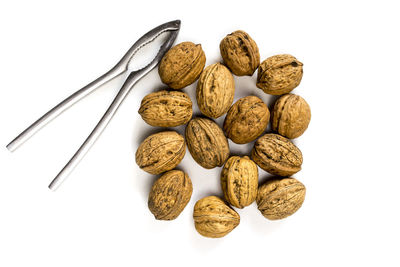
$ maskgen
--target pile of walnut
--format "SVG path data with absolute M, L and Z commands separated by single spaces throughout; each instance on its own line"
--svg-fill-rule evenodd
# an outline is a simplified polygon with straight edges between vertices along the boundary
M 181 89 L 197 81 L 196 98 L 200 110 L 206 117 L 192 118 L 192 101 L 185 92 L 170 90 L 164 90 L 149 94 L 142 100 L 139 112 L 145 122 L 152 126 L 173 127 L 186 124 L 185 137 L 174 131 L 164 131 L 148 136 L 140 145 L 136 153 L 136 163 L 145 171 L 152 174 L 163 174 L 154 184 L 149 195 L 148 206 L 157 220 L 172 220 L 178 217 L 190 200 L 192 193 L 192 183 L 187 174 L 179 170 L 173 170 L 183 158 L 187 146 L 194 160 L 204 168 L 209 169 L 224 165 L 221 174 L 221 187 L 224 194 L 225 201 L 215 196 L 209 196 L 197 201 L 194 207 L 193 216 L 196 230 L 202 235 L 208 237 L 223 237 L 234 229 L 240 222 L 239 214 L 227 204 L 241 209 L 256 201 L 261 214 L 272 221 L 290 216 L 300 208 L 305 198 L 305 188 L 303 184 L 290 176 L 300 171 L 303 159 L 301 151 L 289 140 L 300 136 L 307 129 L 311 116 L 309 105 L 302 97 L 289 93 L 300 84 L 303 74 L 302 63 L 292 56 L 286 54 L 273 56 L 260 63 L 259 49 L 253 39 L 244 31 L 235 31 L 224 38 L 219 45 L 224 64 L 216 63 L 205 67 L 206 58 L 200 44 L 185 42 L 176 45 L 166 53 L 159 66 L 159 74 L 163 83 L 176 90 Z M 272 130 L 276 133 L 268 133 L 258 138 L 265 130 L 270 120 L 270 113 L 266 104 L 257 96 L 248 96 L 240 99 L 233 104 L 235 87 L 232 73 L 238 76 L 251 75 L 258 69 L 256 86 L 268 94 L 281 96 L 276 102 L 271 113 Z M 251 159 L 247 156 L 231 156 L 227 138 L 238 144 L 245 144 L 257 139 L 251 154 Z M 264 185 L 258 186 L 258 166 L 264 170 L 278 177 L 267 181 Z M 211 118 L 217 118 L 227 113 L 222 130 Z

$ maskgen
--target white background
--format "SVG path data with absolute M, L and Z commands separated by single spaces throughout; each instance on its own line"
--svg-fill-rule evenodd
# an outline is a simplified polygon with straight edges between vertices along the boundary
M 399 75 L 400 71 L 399 8 L 393 1 L 196 1 L 68 1 L 1 1 L 0 14 L 0 101 L 1 127 L 0 140 L 0 266 L 241 266 L 392 266 L 399 266 L 400 212 L 399 140 Z M 135 41 L 151 28 L 172 19 L 182 19 L 182 26 L 177 42 L 190 41 L 201 43 L 207 57 L 207 65 L 220 61 L 219 42 L 227 34 L 238 29 L 246 30 L 258 44 L 262 59 L 281 53 L 290 53 L 304 63 L 304 78 L 294 92 L 304 97 L 311 106 L 312 118 L 309 128 L 302 137 L 295 140 L 304 155 L 303 170 L 294 176 L 307 186 L 307 194 L 303 207 L 294 215 L 282 221 L 269 221 L 260 215 L 255 204 L 238 211 L 241 217 L 240 225 L 223 239 L 205 239 L 195 231 L 192 218 L 193 206 L 198 199 L 212 194 L 221 196 L 219 181 L 220 168 L 205 170 L 196 164 L 188 152 L 179 167 L 191 176 L 194 189 L 190 203 L 175 221 L 156 221 L 147 208 L 148 193 L 155 177 L 140 170 L 135 164 L 134 155 L 139 143 L 148 135 L 162 129 L 146 125 L 137 113 L 142 96 L 163 87 L 155 70 L 137 84 L 99 140 L 64 184 L 54 193 L 46 186 L 69 159 L 96 123 L 123 82 L 121 79 L 100 89 L 53 121 L 14 153 L 10 153 L 5 147 L 17 134 L 50 108 L 112 67 Z M 235 77 L 236 87 L 235 99 L 251 94 L 260 96 L 270 107 L 274 99 L 255 87 L 256 74 L 252 77 Z M 252 149 L 250 145 L 231 145 L 233 153 L 244 155 Z M 184 89 L 191 97 L 198 115 L 194 84 Z M 269 175 L 260 170 L 260 183 Z M 182 134 L 184 127 L 177 127 Z

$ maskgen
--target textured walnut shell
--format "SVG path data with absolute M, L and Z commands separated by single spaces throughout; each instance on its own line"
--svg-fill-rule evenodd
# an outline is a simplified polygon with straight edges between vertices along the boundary
M 140 106 L 139 113 L 145 122 L 152 126 L 167 127 L 174 127 L 180 125 L 186 124 L 190 120 L 192 116 L 192 102 L 187 94 L 183 92 L 175 91 L 169 91 L 163 90 L 157 92 L 151 93 L 145 96 L 142 101 Z
M 275 102 L 274 107 L 272 113 L 272 129 L 282 135 L 287 137 L 291 139 L 296 138 L 302 135 L 308 127 L 311 119 L 311 113 L 310 108 L 307 102 L 301 97 L 297 95 L 291 94 L 287 94 L 282 96 Z
M 221 116 L 227 112 L 233 101 L 235 89 L 233 76 L 227 68 L 223 65 L 219 63 L 215 63 L 205 68 L 200 77 L 197 86 L 196 93 L 196 97 L 199 109 L 205 115 L 212 118 L 217 118 Z
M 233 156 L 228 159 L 223 168 L 221 174 L 221 186 L 224 193 L 224 196 L 228 203 L 238 208 L 243 208 L 249 205 L 255 201 L 257 195 L 258 181 L 258 169 L 256 164 L 250 159 L 246 156 L 242 157 L 237 156 Z
M 238 100 L 234 105 L 232 105 L 228 112 L 223 125 L 224 130 L 228 137 L 234 142 L 238 144 L 242 144 L 250 142 L 256 139 L 260 135 L 264 132 L 268 124 L 270 118 L 270 114 L 267 105 L 259 98 L 255 96 L 248 96 Z
M 201 73 L 205 65 L 206 59 L 205 54 L 200 44 L 195 44 L 191 42 L 183 42 L 173 47 L 165 54 L 160 63 L 159 68 L 159 74 L 162 82 L 166 84 L 170 87 L 174 89 L 181 89 L 191 84 L 197 80 Z
M 238 30 L 228 35 L 221 41 L 220 46 L 220 51 L 224 62 L 233 73 L 238 76 L 244 76 L 246 75 L 251 76 L 260 64 L 260 56 L 258 47 L 254 40 L 249 36 L 246 32 Z
M 193 118 L 188 124 L 185 131 L 187 144 L 189 151 L 196 162 L 204 168 L 209 169 L 223 165 L 229 156 L 229 144 L 221 128 L 216 123 L 209 119 L 205 118 Z
M 160 178 L 155 181 L 150 192 L 148 202 L 148 207 L 157 220 L 173 220 L 179 216 L 190 200 L 192 193 L 192 184 L 190 179 L 187 174 L 179 170 L 171 170 L 162 175 Z
M 141 143 L 136 152 L 136 162 L 139 167 L 145 171 L 152 174 L 159 174 L 164 172 L 170 170 L 174 169 L 180 162 L 184 157 L 186 148 L 185 143 L 184 137 L 178 133 L 174 131 L 166 131 L 154 134 L 149 136 Z
M 239 224 L 240 220 L 239 214 L 229 207 L 224 201 L 219 198 L 215 196 L 209 196 L 204 198 L 197 201 L 194 207 L 194 211 L 193 216 L 196 230 L 202 235 L 206 237 L 217 238 L 222 237 L 226 235 L 230 232 Z
M 266 183 L 259 187 L 256 201 L 259 209 L 263 216 L 271 220 L 276 220 L 285 218 L 295 213 L 302 205 L 304 201 L 305 197 L 306 189 L 304 185 L 296 179 L 292 178 L 285 178 L 283 179 L 279 179 L 267 181 Z
M 302 78 L 303 72 L 303 64 L 294 57 L 287 54 L 283 54 L 270 57 L 261 63 L 258 69 L 257 81 L 256 86 L 261 89 L 266 93 L 273 95 L 280 95 L 285 94 L 290 92 L 300 84 Z
M 301 170 L 301 166 L 303 161 L 302 153 L 290 140 L 286 138 L 276 134 L 265 134 L 256 141 L 253 148 L 251 156 L 254 161 L 264 170 L 272 174 L 282 176 L 289 176 Z

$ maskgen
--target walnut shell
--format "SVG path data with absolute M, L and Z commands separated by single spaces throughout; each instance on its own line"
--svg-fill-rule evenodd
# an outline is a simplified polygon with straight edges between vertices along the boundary
M 304 201 L 305 197 L 306 189 L 304 185 L 296 179 L 292 178 L 285 178 L 283 179 L 278 179 L 267 181 L 266 183 L 259 187 L 256 201 L 259 209 L 263 216 L 271 220 L 276 220 L 285 218 L 295 213 L 302 205 Z
M 198 164 L 207 169 L 215 168 L 215 167 L 223 165 L 229 156 L 229 144 L 221 128 L 213 121 L 207 118 L 193 118 L 188 124 L 185 131 L 187 146 L 193 158 Z
M 250 142 L 254 140 L 260 135 L 264 132 L 267 127 L 269 121 L 270 115 L 267 105 L 259 98 L 255 96 L 248 96 L 238 100 L 234 105 L 232 105 L 228 112 L 223 125 L 224 130 L 228 137 L 234 142 L 238 144 L 244 144 Z
M 288 176 L 293 174 L 301 170 L 301 166 L 303 161 L 302 153 L 290 140 L 286 138 L 276 134 L 265 134 L 256 141 L 253 148 L 251 156 L 254 161 L 264 170 L 272 174 L 282 176 Z
M 238 208 L 243 208 L 249 205 L 255 201 L 257 195 L 258 181 L 258 169 L 256 164 L 250 159 L 246 156 L 242 157 L 237 156 L 233 156 L 228 159 L 223 168 L 221 174 L 221 186 L 224 193 L 224 196 L 228 203 Z
M 283 54 L 270 57 L 261 63 L 258 69 L 257 81 L 256 86 L 261 89 L 266 93 L 273 95 L 280 95 L 285 94 L 290 92 L 300 84 L 302 78 L 303 72 L 303 64 L 294 57 L 287 54 Z
M 145 96 L 141 102 L 139 113 L 145 122 L 152 126 L 167 127 L 173 127 L 185 124 L 191 119 L 192 115 L 192 102 L 187 94 L 183 92 L 175 91 L 169 91 L 163 90 L 157 92 L 151 93 Z
M 310 108 L 307 102 L 301 97 L 297 95 L 291 94 L 287 94 L 282 96 L 275 102 L 274 107 L 272 113 L 272 129 L 282 135 L 291 139 L 296 138 L 302 135 L 308 127 L 311 119 L 311 113 Z
M 163 83 L 174 89 L 181 89 L 191 84 L 197 80 L 201 73 L 205 65 L 206 59 L 205 54 L 200 44 L 195 44 L 191 42 L 183 42 L 173 47 L 165 54 L 160 63 L 159 68 L 159 74 L 161 79 Z
M 185 155 L 186 149 L 184 137 L 178 133 L 174 131 L 164 131 L 149 136 L 141 143 L 136 152 L 136 162 L 139 167 L 145 171 L 152 174 L 159 174 L 169 170 L 173 169 L 178 165 Z
M 197 201 L 194 207 L 193 217 L 194 219 L 195 227 L 198 233 L 206 237 L 217 238 L 222 237 L 226 235 L 234 229 L 240 222 L 240 218 L 239 214 L 229 207 L 224 201 L 219 198 L 215 196 L 209 196 L 204 198 Z
M 223 65 L 219 63 L 215 63 L 205 68 L 200 77 L 197 86 L 196 93 L 196 97 L 199 109 L 205 115 L 212 118 L 217 118 L 221 116 L 226 113 L 233 102 L 235 89 L 234 81 L 233 76 L 227 68 Z
M 157 220 L 173 220 L 179 216 L 190 200 L 192 193 L 192 184 L 190 179 L 187 174 L 179 170 L 171 170 L 162 175 L 160 178 L 155 181 L 150 192 L 148 202 L 148 207 Z
M 221 41 L 220 46 L 220 51 L 224 62 L 233 73 L 238 76 L 244 76 L 246 75 L 251 76 L 260 64 L 260 56 L 258 47 L 254 40 L 244 31 L 238 30 L 228 35 Z

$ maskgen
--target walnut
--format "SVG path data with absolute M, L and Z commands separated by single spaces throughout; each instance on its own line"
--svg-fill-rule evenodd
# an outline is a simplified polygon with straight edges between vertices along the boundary
M 179 170 L 171 170 L 162 175 L 160 178 L 155 181 L 150 192 L 148 202 L 148 207 L 157 220 L 173 220 L 179 216 L 190 200 L 192 193 L 192 184 L 190 179 L 187 174 Z
M 213 121 L 207 118 L 193 118 L 188 124 L 185 131 L 187 146 L 193 158 L 198 164 L 207 169 L 215 168 L 215 167 L 223 165 L 229 156 L 229 147 L 228 142 L 221 128 Z
M 233 101 L 235 89 L 233 76 L 227 68 L 223 65 L 219 63 L 215 63 L 205 68 L 200 77 L 197 86 L 196 95 L 198 106 L 201 112 L 205 115 L 212 118 L 217 118 L 221 116 L 227 112 Z
M 191 84 L 197 80 L 201 73 L 205 65 L 206 59 L 205 54 L 200 44 L 195 44 L 191 42 L 183 42 L 173 47 L 165 54 L 160 63 L 159 68 L 159 74 L 161 79 L 163 83 L 174 89 L 181 89 Z
M 287 94 L 282 96 L 275 102 L 274 107 L 272 113 L 272 129 L 282 135 L 291 139 L 296 138 L 302 135 L 308 127 L 311 117 L 311 113 L 310 108 L 307 102 L 301 97 L 297 95 L 291 94 Z
M 238 144 L 244 144 L 250 142 L 254 140 L 265 131 L 269 121 L 270 115 L 267 105 L 259 98 L 255 96 L 248 96 L 238 100 L 229 110 L 225 119 L 223 126 L 224 130 L 228 137 L 234 142 Z
M 256 86 L 261 89 L 266 93 L 273 95 L 280 95 L 285 94 L 290 92 L 300 84 L 302 78 L 303 72 L 303 64 L 294 57 L 287 54 L 283 54 L 270 57 L 261 63 L 258 69 L 257 81 Z
M 295 213 L 302 205 L 304 201 L 305 197 L 306 189 L 304 185 L 296 179 L 292 178 L 285 178 L 283 179 L 276 179 L 268 181 L 266 183 L 259 187 L 256 201 L 259 209 L 263 216 L 271 220 L 276 220 L 285 218 Z
M 253 160 L 264 170 L 272 174 L 282 176 L 288 176 L 293 174 L 301 170 L 301 166 L 303 161 L 302 153 L 290 140 L 276 134 L 265 134 L 256 141 L 251 155 Z
M 251 76 L 260 64 L 260 57 L 259 50 L 255 42 L 246 32 L 238 30 L 228 35 L 221 41 L 220 46 L 220 51 L 224 62 L 233 73 L 238 76 L 244 76 L 246 75 Z
M 187 94 L 183 92 L 177 91 L 169 91 L 163 90 L 157 92 L 151 93 L 145 96 L 142 101 L 140 106 L 139 113 L 145 122 L 152 126 L 167 127 L 174 127 L 180 125 L 185 124 L 191 119 L 192 115 L 192 102 Z
M 159 174 L 164 172 L 175 168 L 180 162 L 183 158 L 185 154 L 186 150 L 185 141 L 183 136 L 174 131 L 165 131 L 159 133 L 153 134 L 149 136 L 141 143 L 136 152 L 136 162 L 139 167 L 145 171 L 152 174 Z
M 221 186 L 224 193 L 225 199 L 233 206 L 239 208 L 243 208 L 249 205 L 255 201 L 257 195 L 258 181 L 258 169 L 256 164 L 250 159 L 246 156 L 242 157 L 237 156 L 233 156 L 228 159 L 223 168 L 221 174 Z
M 240 222 L 240 218 L 239 214 L 229 207 L 224 201 L 219 198 L 215 196 L 209 196 L 202 199 L 198 200 L 194 207 L 193 216 L 196 230 L 202 235 L 206 237 L 215 238 L 223 237 L 233 230 Z

